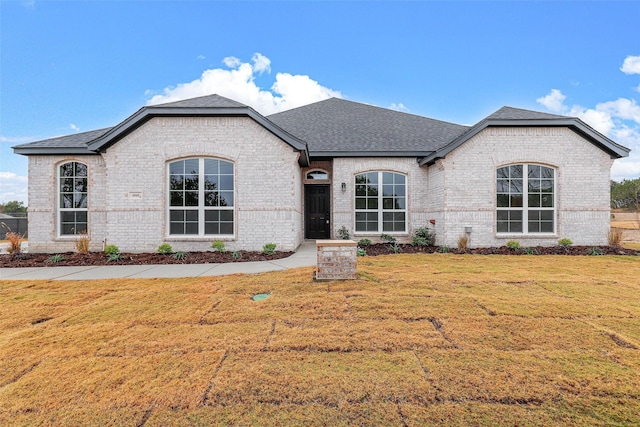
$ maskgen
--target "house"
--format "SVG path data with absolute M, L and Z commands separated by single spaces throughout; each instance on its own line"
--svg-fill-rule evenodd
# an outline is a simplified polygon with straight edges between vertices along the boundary
M 114 127 L 18 145 L 13 150 L 29 157 L 29 247 L 33 252 L 58 252 L 72 250 L 78 233 L 88 232 L 91 250 L 101 250 L 105 244 L 115 244 L 124 252 L 154 251 L 163 241 L 182 251 L 207 250 L 213 240 L 222 240 L 229 250 L 260 250 L 265 243 L 276 242 L 278 250 L 293 250 L 305 239 L 335 238 L 344 226 L 355 240 L 366 238 L 376 241 L 383 232 L 409 242 L 416 228 L 434 227 L 438 245 L 455 246 L 459 237 L 467 235 L 471 247 L 501 246 L 513 238 L 524 246 L 555 245 L 560 237 L 569 237 L 576 245 L 606 245 L 608 240 L 610 167 L 615 159 L 627 156 L 629 151 L 576 118 L 505 107 L 470 127 L 334 98 L 264 117 L 247 105 L 216 95 L 212 95 L 159 105 L 145 106 Z

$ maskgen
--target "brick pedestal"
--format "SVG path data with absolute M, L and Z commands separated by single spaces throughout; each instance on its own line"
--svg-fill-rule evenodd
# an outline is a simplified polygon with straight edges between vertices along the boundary
M 316 240 L 317 252 L 317 267 L 315 277 L 316 280 L 336 280 L 357 279 L 357 242 L 350 240 Z

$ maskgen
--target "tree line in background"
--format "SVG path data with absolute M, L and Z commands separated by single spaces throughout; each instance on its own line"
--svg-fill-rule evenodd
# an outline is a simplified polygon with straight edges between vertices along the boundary
M 640 178 L 634 179 L 625 179 L 620 182 L 611 181 L 611 208 L 616 209 L 621 209 L 635 211 L 640 210 Z
M 611 180 L 611 208 L 616 209 L 622 209 L 635 211 L 640 210 L 640 178 L 634 179 L 625 179 L 620 182 Z M 10 201 L 5 203 L 0 203 L 0 213 L 12 214 L 15 213 L 27 213 L 27 208 L 22 201 Z

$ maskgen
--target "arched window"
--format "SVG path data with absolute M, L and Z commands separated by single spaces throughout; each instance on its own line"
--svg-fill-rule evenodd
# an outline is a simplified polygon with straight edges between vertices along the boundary
M 215 235 L 230 236 L 234 234 L 234 164 L 228 161 L 210 158 L 190 158 L 169 163 L 169 235 L 192 235 L 196 236 Z
M 69 162 L 60 165 L 59 170 L 59 234 L 63 236 L 66 235 L 74 235 L 87 232 L 88 226 L 87 204 L 88 200 L 88 190 L 87 165 L 79 162 Z
M 556 204 L 555 169 L 541 165 L 531 164 L 516 164 L 497 168 L 497 185 L 496 189 L 497 199 L 497 233 L 518 234 L 555 233 Z
M 355 232 L 383 233 L 406 232 L 406 176 L 397 172 L 371 172 L 355 175 Z
M 311 180 L 325 180 L 329 179 L 328 173 L 324 171 L 320 170 L 315 170 L 308 172 L 306 176 L 306 179 Z

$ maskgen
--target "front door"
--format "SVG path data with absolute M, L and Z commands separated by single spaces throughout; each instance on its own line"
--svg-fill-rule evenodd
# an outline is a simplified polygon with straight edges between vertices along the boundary
M 329 185 L 305 185 L 305 238 L 310 239 L 328 239 L 330 236 L 329 229 L 330 231 L 330 208 Z

